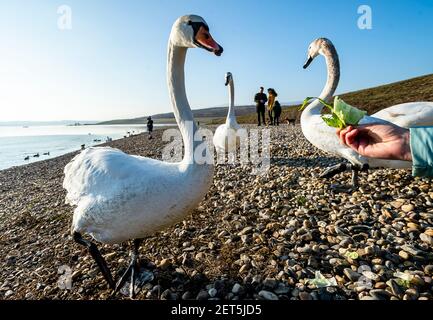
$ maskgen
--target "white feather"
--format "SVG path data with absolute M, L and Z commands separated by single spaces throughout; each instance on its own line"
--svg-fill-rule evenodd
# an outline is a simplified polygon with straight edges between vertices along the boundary
M 390 122 L 404 128 L 409 128 L 419 126 L 433 126 L 433 102 L 410 102 L 412 103 L 407 103 L 395 105 L 382 110 L 372 115 L 374 117 L 389 121 Z

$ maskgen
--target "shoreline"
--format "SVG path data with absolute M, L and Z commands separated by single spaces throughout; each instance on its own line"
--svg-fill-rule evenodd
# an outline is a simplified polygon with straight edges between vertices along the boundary
M 26 163 L 19 165 L 15 165 L 7 168 L 1 169 L 0 168 L 0 172 L 2 171 L 20 167 L 30 165 L 44 161 L 51 160 L 70 154 L 76 154 L 76 153 L 81 151 L 81 149 L 77 149 L 75 150 L 66 152 L 66 153 L 52 157 L 44 159 L 42 159 L 32 162 Z M 108 146 L 110 142 L 102 142 L 102 141 L 99 143 L 94 145 L 88 146 L 85 148 L 92 147 Z M 154 132 L 158 130 L 164 130 L 168 128 L 172 127 L 172 125 L 167 125 L 155 127 Z M 124 137 L 119 137 L 118 139 L 114 139 L 111 141 L 118 141 L 123 139 L 127 139 L 129 137 L 122 136 Z M 146 131 L 138 134 L 135 134 L 134 136 L 142 134 L 147 134 L 147 129 L 146 127 Z M 94 136 L 100 136 L 98 135 L 91 135 Z M 32 137 L 34 136 L 30 136 L 28 137 Z
M 412 178 L 409 171 L 393 170 L 377 170 L 360 174 L 360 190 L 351 194 L 336 192 L 331 186 L 350 184 L 350 172 L 328 180 L 318 178 L 324 168 L 340 161 L 320 152 L 305 140 L 298 125 L 294 127 L 284 126 L 272 128 L 271 169 L 265 176 L 251 175 L 252 165 L 216 166 L 213 185 L 199 206 L 180 223 L 145 239 L 140 249 L 141 275 L 154 279 L 141 287 L 136 299 L 200 300 L 219 299 L 225 300 L 240 299 L 320 300 L 357 299 L 367 300 L 396 299 L 417 300 L 432 299 L 433 255 L 428 237 L 420 235 L 433 232 L 433 183 L 426 179 Z M 108 299 L 111 293 L 87 251 L 73 242 L 70 233 L 73 208 L 65 204 L 65 191 L 62 187 L 63 168 L 78 151 L 58 157 L 0 171 L 0 299 Z M 168 143 L 161 140 L 162 130 L 154 130 L 154 139 L 148 140 L 145 134 L 121 139 L 105 144 L 128 153 L 160 159 L 162 148 Z M 116 279 L 128 265 L 128 244 L 112 245 L 98 245 Z M 72 290 L 63 290 L 58 287 L 59 269 L 63 265 L 71 269 Z M 313 282 L 318 272 L 337 285 L 318 288 Z M 115 299 L 129 299 L 120 292 Z M 409 280 L 404 282 L 401 278 L 404 273 Z

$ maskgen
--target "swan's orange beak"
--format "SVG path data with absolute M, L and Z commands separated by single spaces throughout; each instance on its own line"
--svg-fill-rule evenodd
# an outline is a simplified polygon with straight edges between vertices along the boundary
M 195 38 L 196 43 L 201 47 L 209 51 L 214 53 L 215 55 L 220 56 L 223 52 L 223 47 L 221 46 L 213 39 L 208 30 L 202 26 L 201 26 L 196 35 Z

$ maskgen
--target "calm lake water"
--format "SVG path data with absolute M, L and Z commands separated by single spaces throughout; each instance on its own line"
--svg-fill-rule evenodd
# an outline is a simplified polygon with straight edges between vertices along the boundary
M 145 125 L 97 125 L 75 126 L 58 125 L 54 126 L 32 126 L 28 127 L 6 126 L 0 126 L 0 170 L 6 169 L 13 166 L 17 166 L 48 159 L 78 150 L 84 143 L 86 147 L 103 143 L 109 137 L 114 140 L 122 138 L 127 135 L 127 132 L 134 133 L 141 133 L 147 130 Z M 39 158 L 33 156 L 39 153 Z M 30 160 L 24 160 L 28 155 Z M 42 154 L 50 152 L 48 156 Z

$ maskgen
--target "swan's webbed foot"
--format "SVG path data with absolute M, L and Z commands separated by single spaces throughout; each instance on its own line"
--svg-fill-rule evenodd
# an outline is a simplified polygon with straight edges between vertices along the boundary
M 105 260 L 98 249 L 94 243 L 83 238 L 81 234 L 77 232 L 73 232 L 73 238 L 75 242 L 86 247 L 87 247 L 88 251 L 97 264 L 100 270 L 111 289 L 115 289 L 115 284 L 110 271 Z
M 139 250 L 140 245 L 143 239 L 135 239 L 133 242 L 133 247 L 131 251 L 131 259 L 130 263 L 128 267 L 117 283 L 112 294 L 113 297 L 123 286 L 128 279 L 128 276 L 130 276 L 130 283 L 129 292 L 130 298 L 135 298 L 135 286 L 139 264 L 138 262 Z

